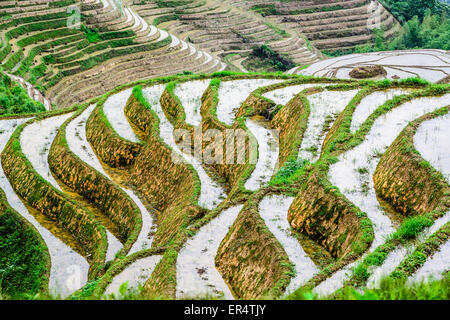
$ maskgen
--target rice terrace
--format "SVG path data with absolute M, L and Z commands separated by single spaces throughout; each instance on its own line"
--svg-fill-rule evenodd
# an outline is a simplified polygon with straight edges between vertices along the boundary
M 0 300 L 310 300 L 321 299 L 344 300 L 449 300 L 450 274 L 450 6 L 445 1 L 333 0 L 0 0 Z

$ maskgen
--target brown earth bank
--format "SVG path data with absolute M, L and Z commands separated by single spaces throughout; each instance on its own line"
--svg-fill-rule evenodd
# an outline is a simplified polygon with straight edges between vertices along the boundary
M 124 249 L 125 253 L 130 248 L 137 237 L 141 226 L 141 219 L 139 210 L 132 200 L 115 184 L 80 159 L 70 151 L 65 140 L 65 135 L 66 123 L 60 129 L 51 147 L 48 159 L 49 166 L 53 174 L 61 181 L 72 190 L 80 195 L 106 215 L 118 229 L 120 241 L 125 244 Z
M 90 264 L 89 277 L 95 277 L 100 272 L 105 259 L 107 244 L 106 235 L 104 229 L 95 218 L 93 214 L 86 209 L 70 199 L 64 194 L 55 189 L 47 182 L 43 178 L 38 175 L 24 155 L 21 150 L 20 143 L 20 132 L 23 130 L 17 130 L 1 154 L 2 165 L 6 175 L 17 194 L 22 198 L 27 205 L 39 212 L 49 217 L 56 225 L 65 230 L 73 236 L 79 244 L 84 252 L 80 252 L 87 260 Z
M 171 239 L 179 230 L 182 225 L 189 224 L 190 220 L 203 215 L 205 210 L 198 206 L 197 202 L 199 194 L 198 190 L 199 186 L 195 172 L 183 162 L 174 161 L 171 149 L 160 140 L 159 133 L 159 122 L 154 114 L 133 94 L 128 101 L 124 111 L 126 115 L 134 125 L 147 135 L 145 144 L 136 158 L 134 165 L 130 168 L 128 180 L 138 191 L 158 212 L 158 229 L 155 235 L 154 247 L 163 245 Z
M 427 115 L 415 121 L 402 131 L 402 132 L 384 154 L 380 161 L 373 177 L 377 194 L 382 199 L 388 203 L 399 213 L 404 216 L 420 215 L 431 212 L 443 205 L 443 201 L 449 203 L 450 186 L 444 179 L 441 173 L 432 168 L 415 150 L 413 141 L 416 131 L 423 122 L 431 119 L 433 115 Z
M 349 74 L 352 78 L 359 79 L 365 79 L 372 78 L 380 76 L 381 77 L 386 77 L 387 73 L 385 69 L 382 66 L 378 65 L 374 65 L 372 66 L 362 66 L 354 68 Z
M 338 258 L 342 257 L 352 252 L 354 243 L 360 238 L 362 232 L 359 219 L 357 216 L 358 209 L 343 198 L 336 195 L 336 190 L 331 188 L 327 189 L 320 183 L 321 175 L 313 173 L 308 179 L 299 192 L 289 210 L 288 215 L 288 219 L 293 228 L 298 230 L 304 233 L 324 247 L 330 252 L 333 257 Z
M 247 202 L 220 246 L 215 260 L 217 268 L 237 299 L 248 299 L 277 298 L 281 296 L 289 283 L 292 271 L 289 259 L 282 246 L 268 229 L 258 212 L 259 203 L 271 190 L 267 189 L 256 194 Z
M 124 169 L 131 166 L 140 152 L 142 147 L 141 145 L 125 140 L 118 136 L 111 127 L 106 118 L 103 112 L 103 104 L 100 102 L 92 113 L 87 122 L 86 129 L 86 135 L 87 139 L 102 162 L 113 168 L 120 169 Z

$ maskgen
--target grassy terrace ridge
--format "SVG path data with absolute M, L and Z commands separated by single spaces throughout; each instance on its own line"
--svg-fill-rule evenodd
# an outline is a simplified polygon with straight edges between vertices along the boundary
M 155 274 L 161 274 L 162 279 L 158 280 L 159 277 L 152 278 L 151 282 L 146 287 L 147 292 L 145 296 L 150 296 L 163 294 L 169 294 L 166 292 L 172 292 L 168 295 L 173 297 L 173 281 L 169 278 L 174 271 L 174 267 L 173 263 L 177 260 L 174 260 L 173 251 L 168 250 L 161 261 L 160 266 L 156 269 Z M 159 83 L 169 83 L 172 81 L 179 79 L 184 79 L 181 81 L 187 81 L 190 79 L 201 79 L 208 78 L 208 75 L 202 75 L 198 76 L 194 75 L 189 75 L 185 76 L 164 78 L 160 80 L 141 81 L 133 84 L 123 86 L 96 100 L 97 104 L 97 109 L 101 109 L 102 104 L 107 98 L 109 96 L 127 87 L 132 87 L 137 84 L 144 85 L 149 85 Z M 234 73 L 224 72 L 211 75 L 214 77 L 220 78 L 221 77 L 231 77 L 230 80 L 234 77 Z M 174 243 L 179 238 L 183 239 L 186 235 L 182 228 L 181 232 L 177 232 L 177 236 L 169 242 L 169 244 Z M 160 287 L 163 283 L 168 289 L 161 288 L 156 292 L 153 291 L 152 286 L 152 282 L 156 282 Z M 222 210 L 217 209 L 206 215 L 206 221 L 208 221 Z M 202 224 L 196 222 L 197 227 L 190 227 L 190 229 L 187 233 L 187 235 L 193 235 L 195 230 Z M 107 121 L 106 117 L 102 117 L 102 121 L 106 122 L 103 126 L 111 128 L 111 126 Z M 252 75 L 242 74 L 241 73 L 240 78 L 251 78 Z M 236 202 L 231 200 L 230 204 L 226 204 L 220 208 L 223 209 Z M 134 94 L 140 97 L 138 89 L 135 87 Z M 141 126 L 137 125 L 138 128 L 142 128 L 142 131 L 149 131 Z M 270 77 L 277 77 L 277 75 L 266 75 Z M 143 105 L 147 104 L 143 101 L 141 96 L 141 101 Z M 254 75 L 258 77 L 264 77 L 264 75 Z M 121 138 L 117 134 L 113 133 L 117 138 Z M 285 78 L 291 78 L 288 76 L 283 76 Z M 167 273 L 167 270 L 172 270 L 171 272 Z M 126 115 L 131 115 L 128 111 Z M 154 135 L 159 131 L 155 131 Z M 183 228 L 187 228 L 186 224 Z M 159 270 L 165 270 L 164 272 Z
M 403 81 L 398 84 L 398 86 L 404 86 L 408 87 L 416 85 L 413 83 L 408 83 L 407 81 Z M 380 82 L 379 87 L 378 86 L 379 90 L 381 88 L 385 88 L 386 86 L 386 82 Z M 419 82 L 418 84 L 423 86 L 424 84 Z
M 32 100 L 28 95 L 27 91 L 17 82 L 12 80 L 11 77 L 4 73 L 0 70 L 0 107 L 1 105 L 0 114 L 4 116 L 11 114 L 33 113 L 45 111 L 45 107 L 42 103 Z
M 447 168 L 435 159 L 449 154 L 437 147 L 431 155 L 414 143 L 436 143 L 449 129 L 430 127 L 448 121 L 450 115 L 448 73 L 449 6 L 435 0 L 54 0 L 4 1 L 0 1 L 0 123 L 1 164 L 0 217 L 0 299 L 137 300 L 213 299 L 262 300 L 342 300 L 449 299 L 450 272 L 441 257 L 448 254 L 450 230 L 450 189 Z M 250 80 L 280 80 L 261 86 Z M 438 278 L 430 282 L 418 278 L 428 273 Z M 354 56 L 323 60 L 348 53 L 362 53 Z M 303 71 L 320 77 L 291 74 Z M 399 80 L 408 74 L 418 77 Z M 385 78 L 393 80 L 355 80 Z
M 47 216 L 54 221 L 56 225 L 71 234 L 82 250 L 81 255 L 86 257 L 90 264 L 89 277 L 93 278 L 101 272 L 105 257 L 107 244 L 106 235 L 104 229 L 95 219 L 92 213 L 67 196 L 67 195 L 57 190 L 34 170 L 31 164 L 21 150 L 20 135 L 24 128 L 28 125 L 37 121 L 76 110 L 76 109 L 69 110 L 57 111 L 38 115 L 24 124 L 19 126 L 11 137 L 7 145 L 2 153 L 2 165 L 6 175 L 17 193 L 30 207 Z M 26 187 L 18 181 L 28 181 L 29 185 Z
M 219 248 L 215 261 L 216 267 L 236 297 L 240 299 L 281 299 L 293 275 L 293 266 L 283 246 L 265 224 L 259 213 L 259 204 L 267 195 L 283 195 L 295 198 L 288 215 L 289 221 L 295 230 L 327 251 L 332 257 L 332 263 L 319 267 L 320 271 L 287 299 L 318 298 L 310 291 L 333 274 L 366 253 L 374 239 L 372 222 L 365 213 L 352 203 L 327 178 L 330 166 L 336 162 L 338 156 L 362 143 L 377 119 L 404 103 L 420 97 L 441 96 L 450 92 L 450 86 L 433 84 L 417 79 L 371 81 L 343 80 L 268 73 L 238 73 L 226 71 L 209 74 L 186 74 L 132 82 L 120 86 L 101 96 L 67 110 L 42 113 L 16 130 L 2 154 L 2 165 L 15 190 L 30 206 L 46 214 L 53 210 L 56 223 L 68 228 L 90 255 L 91 270 L 88 284 L 73 294 L 70 299 L 100 299 L 113 279 L 133 263 L 145 257 L 163 256 L 135 299 L 175 299 L 177 292 L 177 257 L 186 244 L 197 235 L 201 229 L 227 209 L 242 204 L 243 208 Z M 164 88 L 160 101 L 165 115 L 175 129 L 182 128 L 193 132 L 195 128 L 187 123 L 184 107 L 173 91 L 179 83 L 211 79 L 210 83 L 202 97 L 201 113 L 202 117 L 201 129 L 241 129 L 252 135 L 245 122 L 256 115 L 264 119 L 268 127 L 280 129 L 280 169 L 268 184 L 255 191 L 247 190 L 244 185 L 256 167 L 248 161 L 243 165 L 203 165 L 210 177 L 226 186 L 228 197 L 214 209 L 208 210 L 199 206 L 200 180 L 194 167 L 188 164 L 174 165 L 170 158 L 172 150 L 160 137 L 160 120 L 142 91 L 149 87 L 161 84 Z M 430 206 L 416 209 L 414 218 L 406 219 L 396 233 L 361 261 L 347 284 L 330 298 L 336 299 L 361 299 L 351 288 L 364 288 L 371 271 L 370 266 L 381 265 L 388 254 L 401 244 L 409 242 L 449 209 L 448 188 L 441 174 L 421 160 L 411 145 L 411 139 L 420 123 L 448 112 L 447 107 L 416 120 L 406 128 L 385 154 L 404 151 L 405 157 L 414 157 L 423 170 L 419 175 L 425 182 L 432 181 L 436 191 L 425 192 L 424 199 L 434 192 Z M 76 112 L 59 129 L 50 151 L 49 164 L 55 176 L 71 189 L 89 200 L 121 227 L 125 246 L 112 262 L 104 264 L 106 241 L 103 227 L 91 214 L 68 195 L 56 191 L 36 173 L 20 148 L 20 133 L 28 124 L 67 112 Z M 158 227 L 154 235 L 153 247 L 126 256 L 140 229 L 135 205 L 115 184 L 86 164 L 69 150 L 65 136 L 66 126 L 95 102 L 95 107 L 87 122 L 87 137 L 100 161 L 113 169 L 119 169 L 125 180 L 157 213 Z M 334 92 L 359 90 L 328 130 L 317 163 L 297 163 L 298 153 L 307 128 L 307 122 L 311 111 L 308 96 L 325 90 L 314 86 L 299 92 L 284 106 L 264 97 L 267 92 L 305 83 L 328 84 L 327 89 Z M 379 290 L 368 291 L 373 297 L 386 298 L 385 289 L 398 284 L 399 295 L 410 296 L 403 283 L 412 274 L 448 240 L 448 223 L 421 244 L 400 264 Z M 217 112 L 220 83 L 227 81 L 262 78 L 286 80 L 284 82 L 254 90 L 240 107 L 234 125 L 228 126 L 218 121 Z M 125 140 L 113 128 L 103 111 L 104 102 L 114 94 L 133 88 L 124 108 L 125 115 L 140 141 L 136 143 Z M 415 89 L 412 93 L 397 96 L 378 107 L 354 134 L 350 130 L 352 116 L 361 101 L 372 93 L 395 88 Z M 446 277 L 418 290 L 425 296 L 433 289 L 443 298 L 442 287 L 449 281 Z M 51 208 L 53 201 L 64 203 L 64 211 L 59 214 Z M 76 216 L 83 216 L 87 224 L 67 224 Z M 311 226 L 299 224 L 301 214 L 308 214 Z M 26 180 L 32 184 L 27 192 L 20 182 Z M 44 202 L 36 201 L 34 191 L 43 196 Z M 265 270 L 263 278 L 258 270 Z
M 96 108 L 89 118 L 87 124 L 87 138 L 102 161 L 113 168 L 123 169 L 132 165 L 140 152 L 141 148 L 141 145 L 123 139 L 115 133 L 103 112 L 103 104 L 106 100 L 106 97 L 98 103 Z
M 125 256 L 137 238 L 142 225 L 139 209 L 129 196 L 107 178 L 84 162 L 76 155 L 70 151 L 66 138 L 66 130 L 67 124 L 77 118 L 84 110 L 83 108 L 77 112 L 64 124 L 59 129 L 58 134 L 54 140 L 50 150 L 48 159 L 50 168 L 60 181 L 70 188 L 74 193 L 78 193 L 99 209 L 103 213 L 118 227 L 119 239 L 124 243 L 124 247 L 116 256 Z

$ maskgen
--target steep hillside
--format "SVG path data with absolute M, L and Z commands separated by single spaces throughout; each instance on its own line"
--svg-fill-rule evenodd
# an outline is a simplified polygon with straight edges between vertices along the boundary
M 123 83 L 151 77 L 181 73 L 185 71 L 198 72 L 210 72 L 224 69 L 226 65 L 210 55 L 156 27 L 148 25 L 133 9 L 117 6 L 113 0 L 95 1 L 49 1 L 30 4 L 26 1 L 2 1 L 0 4 L 3 15 L 0 27 L 2 31 L 2 46 L 0 50 L 0 59 L 5 70 L 20 76 L 44 89 L 49 99 L 59 107 L 65 107 L 77 102 L 86 100 L 104 93 Z M 74 5 L 73 9 L 68 9 L 70 5 Z
M 132 6 L 148 21 L 163 28 L 185 40 L 190 42 L 202 49 L 212 53 L 222 58 L 239 70 L 245 68 L 242 63 L 247 58 L 253 47 L 267 44 L 275 51 L 286 56 L 297 64 L 307 64 L 322 58 L 320 52 L 308 44 L 298 31 L 282 28 L 275 23 L 249 11 L 243 10 L 233 3 L 213 0 L 209 1 L 196 0 L 186 1 L 164 1 L 152 2 L 135 0 Z
M 336 53 L 373 40 L 372 29 L 384 26 L 389 37 L 400 24 L 378 1 L 354 0 L 258 0 L 254 1 L 216 0 L 1 0 L 0 11 L 0 300 L 7 299 L 315 299 L 411 298 L 448 300 L 450 213 L 450 56 L 446 50 L 425 49 L 363 53 L 329 58 L 318 50 Z M 426 13 L 423 24 L 438 21 Z
M 389 37 L 399 25 L 395 18 L 377 1 L 371 0 L 335 0 L 331 1 L 317 0 L 305 1 L 301 0 L 283 1 L 270 1 L 264 0 L 250 1 L 227 0 L 230 4 L 249 10 L 257 12 L 270 21 L 277 24 L 282 28 L 294 30 L 300 33 L 314 46 L 318 49 L 327 52 L 340 51 L 353 48 L 357 45 L 364 44 L 373 38 L 371 30 L 382 26 L 386 27 L 386 36 Z
M 307 289 L 321 296 L 340 295 L 340 288 L 378 288 L 381 277 L 388 276 L 391 280 L 414 283 L 428 274 L 440 278 L 447 267 L 440 257 L 447 255 L 449 204 L 448 166 L 441 160 L 447 157 L 446 139 L 450 89 L 448 85 L 435 85 L 413 79 L 393 81 L 358 81 L 283 75 L 236 74 L 224 72 L 210 75 L 188 75 L 148 80 L 122 86 L 83 105 L 65 110 L 1 119 L 1 187 L 5 192 L 4 206 L 10 213 L 1 217 L 7 227 L 0 234 L 3 240 L 12 238 L 11 246 L 30 242 L 30 251 L 25 252 L 21 264 L 31 263 L 31 251 L 48 257 L 41 263 L 19 272 L 14 263 L 14 255 L 1 256 L 2 267 L 12 271 L 2 284 L 3 295 L 37 293 L 43 297 L 49 293 L 76 299 L 108 297 L 121 298 L 121 284 L 127 281 L 131 289 L 144 286 L 137 298 L 223 297 L 228 299 L 295 298 Z M 10 281 L 27 279 L 27 272 L 35 275 L 19 289 L 11 291 Z M 235 143 L 224 136 L 231 130 L 237 134 Z M 410 255 L 404 248 L 410 244 L 416 250 Z
M 5 115 L 40 112 L 50 109 L 49 101 L 36 89 L 32 87 L 32 85 L 28 83 L 21 78 L 16 76 L 7 74 L 0 71 L 0 114 Z

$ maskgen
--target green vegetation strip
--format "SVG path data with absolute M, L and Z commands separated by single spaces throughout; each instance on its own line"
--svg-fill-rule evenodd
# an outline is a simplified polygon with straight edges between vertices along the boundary
M 66 138 L 66 128 L 68 124 L 79 116 L 85 110 L 82 108 L 77 112 L 62 125 L 50 149 L 48 161 L 53 174 L 72 190 L 82 196 L 96 207 L 112 221 L 118 228 L 121 240 L 124 244 L 122 249 L 116 256 L 123 256 L 127 253 L 137 239 L 142 226 L 142 221 L 140 210 L 127 194 L 109 179 L 87 164 L 83 161 L 69 149 Z
M 58 226 L 71 233 L 85 251 L 84 255 L 90 263 L 89 278 L 95 277 L 102 269 L 106 253 L 107 243 L 106 234 L 104 228 L 95 219 L 93 214 L 63 193 L 56 189 L 36 172 L 30 162 L 23 153 L 21 149 L 20 138 L 21 133 L 26 126 L 38 121 L 54 116 L 63 114 L 77 109 L 69 109 L 62 112 L 53 112 L 37 117 L 18 127 L 10 139 L 2 153 L 1 157 L 3 168 L 15 191 L 29 206 L 53 220 Z
M 414 121 L 406 128 L 402 132 L 385 154 L 382 159 L 387 157 L 390 152 L 399 153 L 400 155 L 393 158 L 409 162 L 409 165 L 416 165 L 417 169 L 411 169 L 407 175 L 408 180 L 411 177 L 420 179 L 425 178 L 432 182 L 431 188 L 424 191 L 420 189 L 422 184 L 416 183 L 411 183 L 407 186 L 412 189 L 407 191 L 417 196 L 425 192 L 427 198 L 433 200 L 432 204 L 420 212 L 414 211 L 413 216 L 406 219 L 395 233 L 390 236 L 384 244 L 379 247 L 373 252 L 366 256 L 364 260 L 355 267 L 353 274 L 347 284 L 356 287 L 364 285 L 370 276 L 370 267 L 375 266 L 381 266 L 384 262 L 388 254 L 401 245 L 404 246 L 412 242 L 428 227 L 432 226 L 435 220 L 445 215 L 450 209 L 450 187 L 441 174 L 429 165 L 423 165 L 427 162 L 420 155 L 414 147 L 413 139 L 416 131 L 422 122 L 444 115 L 449 112 L 450 107 L 445 107 L 432 113 L 426 115 Z M 394 272 L 393 276 L 398 277 L 407 271 L 402 271 L 416 256 L 427 257 L 422 254 L 428 243 L 433 244 L 433 240 L 428 240 L 425 244 L 419 246 L 415 253 L 402 263 L 403 267 L 400 266 L 398 271 Z M 433 236 L 429 239 L 434 239 L 447 230 L 449 226 L 445 226 Z M 414 268 L 409 268 L 409 275 L 418 268 L 419 263 L 414 263 Z M 402 198 L 406 196 L 401 193 L 396 195 Z M 406 197 L 401 201 L 406 201 L 410 198 Z M 400 164 L 401 168 L 408 165 L 404 164 Z M 399 188 L 392 191 L 398 192 Z M 426 251 L 430 254 L 430 249 Z M 421 258 L 419 262 L 424 262 Z M 405 175 L 404 171 L 401 175 Z
M 191 165 L 183 162 L 175 163 L 172 158 L 173 150 L 160 139 L 159 120 L 157 116 L 151 109 L 148 102 L 143 95 L 141 86 L 134 87 L 132 96 L 129 100 L 125 109 L 125 114 L 138 123 L 145 126 L 147 133 L 142 151 L 129 171 L 129 181 L 138 189 L 140 193 L 158 212 L 158 229 L 155 235 L 153 246 L 163 246 L 178 233 L 181 225 L 189 225 L 191 219 L 203 214 L 205 210 L 198 206 L 198 201 L 200 194 L 200 181 L 197 173 Z
M 48 284 L 50 273 L 51 263 L 50 256 L 44 241 L 35 228 L 17 212 L 9 206 L 3 190 L 0 190 L 0 293 L 0 299 L 26 299 L 31 298 L 38 294 L 45 296 L 48 294 Z
M 30 98 L 26 89 L 22 88 L 22 86 L 17 82 L 13 81 L 8 75 L 0 71 L 0 116 L 11 114 L 16 114 L 31 113 L 42 112 L 46 110 L 43 104 L 35 101 Z
M 110 167 L 123 169 L 129 167 L 134 163 L 135 159 L 140 152 L 142 147 L 141 144 L 131 142 L 121 138 L 114 130 L 103 112 L 103 105 L 108 97 L 104 97 L 98 102 L 97 106 L 88 119 L 86 129 L 87 139 L 92 146 L 99 158 Z

